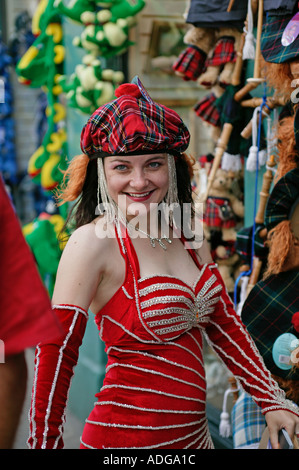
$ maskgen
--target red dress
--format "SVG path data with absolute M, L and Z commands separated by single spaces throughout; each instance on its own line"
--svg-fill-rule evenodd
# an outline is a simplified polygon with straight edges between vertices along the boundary
M 97 396 L 98 400 L 86 421 L 81 440 L 81 448 L 137 448 L 148 449 L 213 448 L 206 415 L 206 385 L 203 358 L 203 334 L 207 335 L 209 341 L 234 374 L 265 412 L 272 409 L 289 409 L 296 413 L 296 407 L 286 400 L 283 393 L 271 378 L 244 327 L 235 313 L 215 264 L 199 265 L 194 253 L 189 251 L 199 269 L 198 280 L 191 287 L 177 277 L 166 275 L 158 275 L 140 278 L 138 260 L 130 237 L 118 237 L 121 252 L 126 262 L 126 274 L 124 283 L 95 318 L 102 339 L 105 343 L 108 360 L 103 385 Z M 57 352 L 52 354 L 45 345 L 38 354 L 31 412 L 31 432 L 29 443 L 32 448 L 50 448 L 63 446 L 62 425 L 68 388 L 66 377 L 71 375 L 76 359 L 75 342 L 79 346 L 85 326 L 87 313 L 77 307 L 57 306 L 57 311 L 65 312 L 74 308 L 76 320 L 69 320 L 69 337 L 73 338 L 69 348 L 65 339 L 58 345 Z M 43 359 L 44 354 L 48 355 L 47 364 Z

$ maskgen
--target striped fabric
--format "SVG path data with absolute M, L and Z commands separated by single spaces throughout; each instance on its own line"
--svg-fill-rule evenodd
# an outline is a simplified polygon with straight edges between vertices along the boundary
M 191 80 L 195 81 L 201 74 L 205 68 L 205 62 L 207 54 L 195 45 L 188 45 L 182 52 L 177 59 L 173 65 L 173 70 L 179 74 L 185 81 Z
M 292 16 L 268 16 L 263 26 L 261 40 L 261 51 L 264 59 L 268 62 L 279 63 L 283 63 L 290 60 L 297 58 L 299 51 L 299 37 L 297 37 L 293 43 L 287 46 L 283 46 L 281 43 L 281 38 L 283 34 L 285 28 L 290 20 Z
M 233 445 L 235 449 L 239 449 L 258 448 L 259 443 L 264 429 L 265 429 L 265 419 L 259 408 L 247 393 L 243 392 L 239 397 L 232 409 L 231 416 L 232 427 Z
M 212 56 L 206 60 L 206 67 L 213 66 L 220 66 L 225 64 L 229 62 L 235 62 L 236 58 L 235 50 L 234 49 L 234 45 L 235 41 L 233 37 L 222 37 L 217 43 L 214 49 Z
M 213 92 L 207 95 L 200 100 L 194 107 L 194 111 L 197 115 L 199 117 L 204 121 L 216 127 L 221 127 L 220 115 L 219 111 L 215 105 L 216 97 Z
M 211 227 L 215 227 L 230 228 L 236 226 L 236 219 L 232 210 L 231 205 L 229 199 L 225 198 L 216 197 L 208 196 L 206 203 L 206 208 L 204 214 L 204 222 L 207 226 Z

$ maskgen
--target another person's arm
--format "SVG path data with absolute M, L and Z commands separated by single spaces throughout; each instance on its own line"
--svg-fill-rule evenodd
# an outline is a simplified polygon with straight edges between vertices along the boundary
M 12 355 L 5 357 L 5 363 L 0 363 L 0 445 L 0 449 L 12 449 L 23 406 L 26 393 L 27 377 L 27 367 L 24 352 Z

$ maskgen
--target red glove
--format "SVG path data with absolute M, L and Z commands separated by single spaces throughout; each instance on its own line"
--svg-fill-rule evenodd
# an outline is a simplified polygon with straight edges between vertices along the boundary
M 35 364 L 35 373 L 32 393 L 30 415 L 30 433 L 28 441 L 29 448 L 36 449 L 46 449 L 63 448 L 63 426 L 65 419 L 65 413 L 66 405 L 71 378 L 73 375 L 73 370 L 78 361 L 79 349 L 84 335 L 88 317 L 88 313 L 80 307 L 69 305 L 54 305 L 53 309 L 57 315 L 63 326 L 65 334 L 59 338 L 45 343 L 41 343 L 36 347 Z

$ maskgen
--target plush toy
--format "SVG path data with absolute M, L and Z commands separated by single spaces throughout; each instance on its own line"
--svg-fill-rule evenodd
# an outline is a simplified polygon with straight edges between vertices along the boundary
M 84 23 L 83 19 L 85 16 L 85 21 L 89 17 L 91 21 L 95 19 L 95 10 L 96 2 L 91 0 L 70 0 L 66 6 L 63 0 L 55 0 L 54 7 L 63 15 L 67 17 L 73 21 L 80 24 Z
M 124 74 L 120 71 L 115 71 L 111 69 L 102 69 L 100 59 L 96 59 L 90 54 L 83 57 L 83 64 L 78 64 L 75 69 L 75 72 L 69 77 L 62 75 L 58 78 L 58 83 L 61 87 L 62 91 L 66 94 L 70 106 L 75 108 L 84 113 L 91 114 L 96 109 L 104 103 L 114 99 L 114 90 L 124 79 Z
M 230 191 L 232 180 L 229 172 L 220 168 L 218 168 L 206 201 L 206 206 L 204 216 L 204 228 L 207 238 L 210 239 L 210 234 L 211 230 L 221 231 L 223 241 L 230 241 L 236 239 L 236 232 L 235 228 L 237 224 L 238 218 L 244 218 L 244 206 L 241 200 L 240 200 Z
M 61 255 L 67 236 L 66 232 L 62 233 L 65 240 L 61 242 L 58 238 L 60 232 L 63 228 L 65 220 L 58 214 L 54 215 L 43 213 L 32 222 L 23 226 L 23 233 L 28 244 L 35 258 L 40 275 L 49 292 L 49 295 L 52 296 L 58 266 Z
M 210 88 L 217 82 L 223 85 L 227 85 L 230 84 L 236 58 L 237 49 L 238 51 L 241 34 L 237 29 L 229 27 L 223 27 L 216 31 L 215 32 L 215 37 L 216 41 L 213 50 L 206 60 L 205 65 L 206 70 L 197 80 L 198 84 L 205 88 Z
M 89 19 L 86 21 L 84 29 L 80 36 L 75 36 L 72 43 L 77 47 L 83 48 L 96 56 L 99 56 L 108 58 L 125 52 L 129 46 L 133 44 L 128 38 L 129 29 L 133 26 L 134 22 L 132 17 L 116 19 L 112 22 L 112 13 L 108 10 L 101 10 L 96 15 L 95 21 L 91 24 Z
M 122 18 L 132 17 L 139 13 L 145 5 L 144 0 L 134 0 L 133 2 L 129 0 L 111 0 L 107 1 L 101 0 L 70 0 L 66 6 L 64 0 L 55 0 L 54 6 L 58 9 L 61 14 L 69 18 L 76 23 L 85 24 L 88 22 L 93 23 L 96 21 L 96 12 L 102 10 L 107 10 L 110 12 L 112 21 Z
M 176 75 L 177 75 L 185 80 L 197 80 L 205 69 L 205 62 L 208 54 L 214 43 L 215 33 L 212 28 L 200 28 L 193 26 L 191 26 L 184 36 L 184 43 L 188 46 L 184 49 L 175 62 L 172 67 Z
M 220 273 L 227 289 L 229 293 L 233 293 L 235 286 L 235 279 L 237 275 L 237 268 L 240 260 L 239 256 L 236 252 L 234 242 L 227 242 L 222 245 L 221 244 L 216 247 L 214 256 L 213 258 L 217 264 Z

